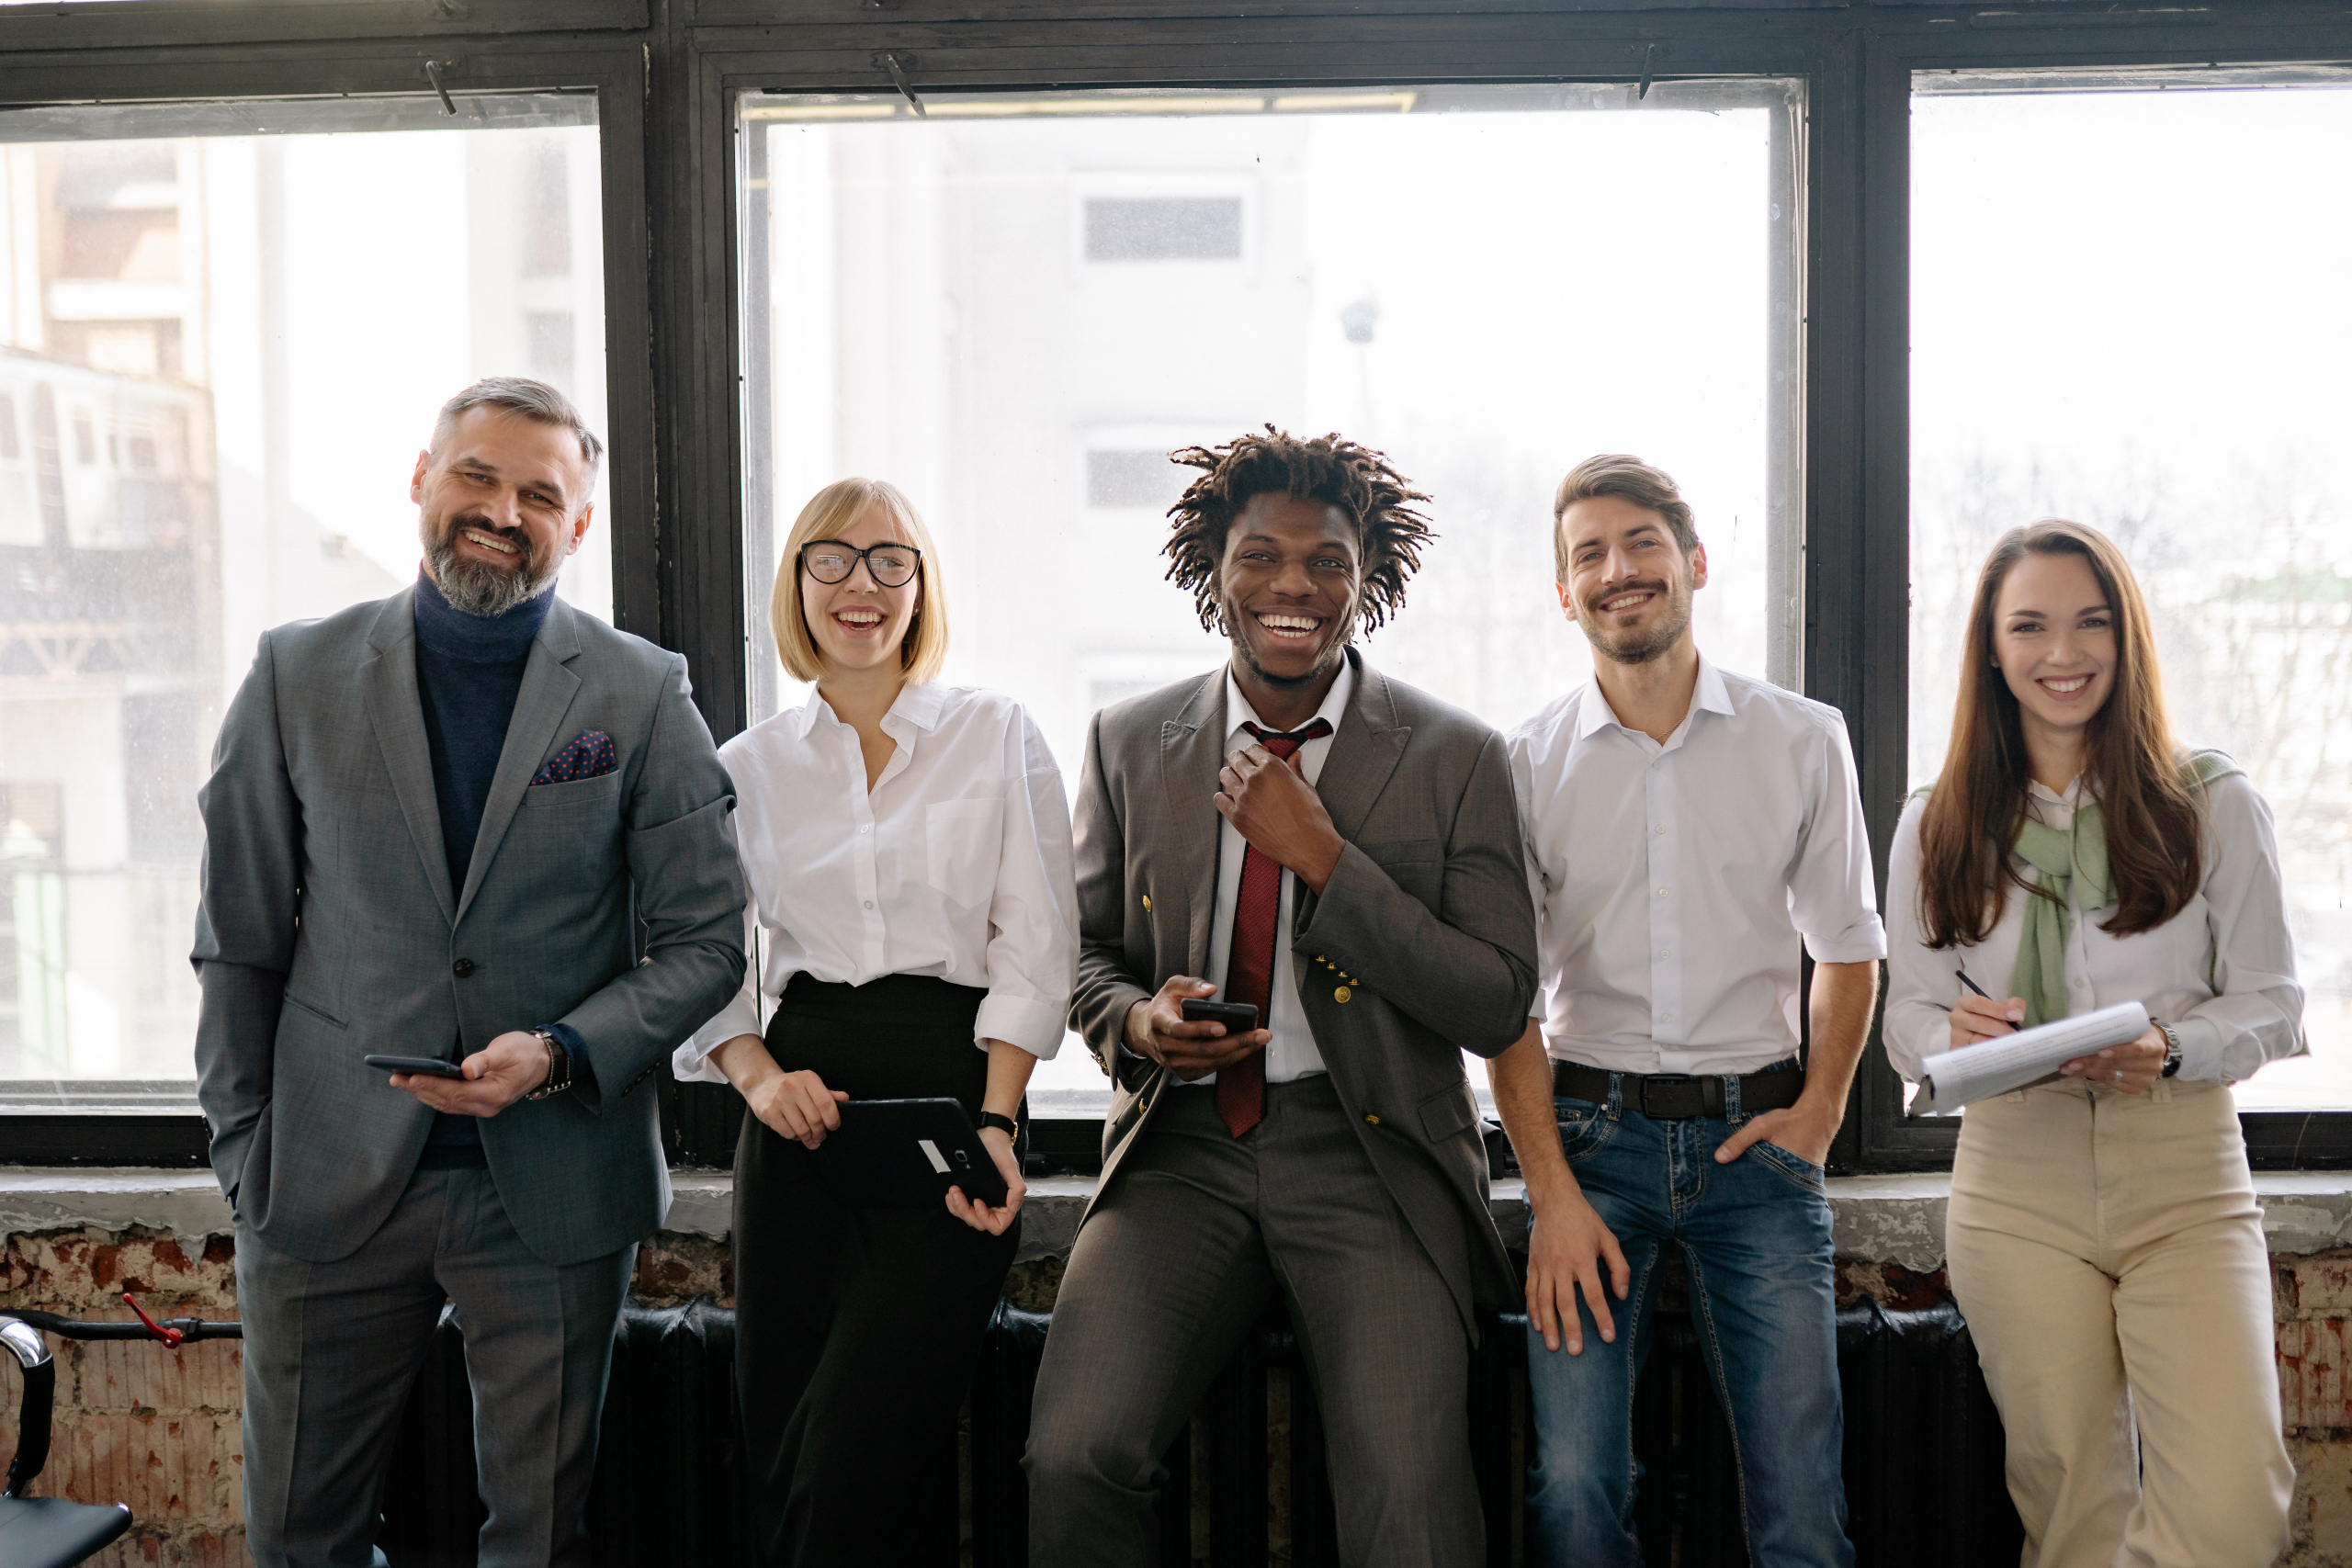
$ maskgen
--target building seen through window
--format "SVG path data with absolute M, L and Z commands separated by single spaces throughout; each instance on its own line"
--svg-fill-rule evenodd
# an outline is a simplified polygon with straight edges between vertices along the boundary
M 2312 1055 L 2271 1065 L 2236 1090 L 2241 1110 L 2352 1109 L 2352 399 L 2341 369 L 2352 354 L 2352 297 L 2344 285 L 2352 215 L 2333 195 L 2352 184 L 2352 92 L 2271 73 L 2263 90 L 2028 91 L 2030 80 L 1922 74 L 1913 98 L 1912 579 L 1909 773 L 1915 784 L 1934 779 L 1949 732 L 1962 634 L 1977 569 L 1999 532 L 2044 515 L 2098 526 L 2123 548 L 2151 602 L 2175 728 L 2185 745 L 2220 747 L 2235 758 L 2275 812 Z
M 593 98 L 460 98 L 453 118 L 434 99 L 0 112 L 0 1103 L 187 1107 L 197 994 L 189 964 L 201 829 L 195 805 L 220 719 L 265 628 L 389 594 L 414 579 L 418 552 L 409 477 L 440 400 L 481 374 L 525 374 L 555 381 L 603 426 L 602 270 Z M 609 559 L 598 532 L 562 580 L 573 602 L 609 616 Z
M 1713 577 L 1696 605 L 1700 645 L 1725 666 L 1795 683 L 1796 661 L 1795 85 L 1756 81 L 1623 86 L 925 96 L 926 118 L 893 97 L 752 96 L 743 100 L 748 423 L 746 581 L 753 722 L 803 700 L 777 668 L 764 617 L 778 547 L 805 500 L 846 473 L 892 479 L 922 509 L 943 552 L 956 627 L 946 679 L 1006 691 L 1038 716 L 1073 794 L 1088 717 L 1102 705 L 1218 667 L 1227 653 L 1165 576 L 1166 512 L 1192 476 L 1167 454 L 1273 424 L 1307 435 L 1336 430 L 1383 450 L 1423 491 L 1438 534 L 1401 614 L 1363 645 L 1375 665 L 1508 728 L 1584 678 L 1589 658 L 1555 599 L 1549 499 L 1567 467 L 1596 451 L 1633 451 L 1675 473 L 1696 508 Z M 1038 1072 L 1040 1089 L 1101 1089 L 1091 1057 L 1074 1046 Z

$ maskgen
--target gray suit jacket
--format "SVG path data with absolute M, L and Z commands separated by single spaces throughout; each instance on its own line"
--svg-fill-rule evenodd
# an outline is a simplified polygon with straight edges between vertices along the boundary
M 464 887 L 450 887 L 415 671 L 413 591 L 266 633 L 218 737 L 212 775 L 198 795 L 207 834 L 194 957 L 204 989 L 195 1055 L 214 1170 L 242 1220 L 294 1257 L 322 1263 L 347 1256 L 380 1226 L 416 1168 L 432 1112 L 362 1063 L 369 1052 L 461 1057 L 504 1032 L 563 1022 L 579 1031 L 593 1063 L 594 1084 L 510 1109 L 480 1123 L 489 1167 L 516 1231 L 536 1255 L 557 1266 L 610 1254 L 659 1228 L 670 1200 L 653 1084 L 671 1050 L 736 992 L 743 974 L 741 881 L 729 822 L 733 790 L 689 693 L 684 660 L 556 602 L 532 646 Z M 616 772 L 562 784 L 529 785 L 545 761 L 592 728 L 608 733 L 619 755 Z
M 1522 1035 L 1535 993 L 1536 931 L 1504 740 L 1478 719 L 1377 673 L 1352 649 L 1358 684 L 1320 772 L 1319 795 L 1348 846 L 1323 895 L 1298 888 L 1290 942 L 1302 1005 L 1334 1086 L 1374 1168 L 1453 1289 L 1466 1325 L 1475 1301 L 1514 1302 L 1521 1292 L 1487 1208 L 1488 1175 L 1476 1108 L 1459 1052 L 1495 1056 Z M 1213 803 L 1227 731 L 1223 670 L 1103 709 L 1091 724 L 1075 817 L 1081 953 L 1071 1021 L 1112 1071 L 1115 1087 L 1098 1192 L 1105 1191 L 1174 1078 L 1165 1068 L 1119 1054 L 1125 1014 L 1171 976 L 1206 974 L 1221 819 Z

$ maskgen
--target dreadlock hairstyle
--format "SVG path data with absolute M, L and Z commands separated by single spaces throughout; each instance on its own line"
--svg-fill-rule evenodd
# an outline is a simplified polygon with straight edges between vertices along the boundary
M 1191 446 L 1170 454 L 1171 462 L 1204 470 L 1170 511 L 1174 528 L 1163 552 L 1172 562 L 1166 578 L 1193 592 L 1200 620 L 1211 633 L 1226 633 L 1219 603 L 1219 570 L 1231 525 L 1253 497 L 1266 492 L 1326 502 L 1346 514 L 1354 525 L 1363 565 L 1361 629 L 1374 630 L 1404 604 L 1407 582 L 1419 567 L 1420 548 L 1434 536 L 1428 520 L 1408 503 L 1430 499 L 1411 487 L 1381 453 L 1333 434 L 1303 441 L 1267 423 L 1264 435 L 1246 434 L 1219 447 Z

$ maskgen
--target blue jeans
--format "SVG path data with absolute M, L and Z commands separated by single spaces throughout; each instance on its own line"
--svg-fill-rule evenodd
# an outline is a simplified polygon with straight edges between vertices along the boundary
M 1611 1304 L 1617 1341 L 1603 1344 L 1582 1300 L 1584 1352 L 1549 1351 L 1532 1324 L 1529 1332 L 1530 1388 L 1539 1447 L 1530 1472 L 1531 1562 L 1582 1568 L 1636 1568 L 1644 1562 L 1633 1520 L 1639 1466 L 1633 1454 L 1632 1409 L 1635 1382 L 1650 1348 L 1650 1320 L 1667 1244 L 1681 1247 L 1690 1279 L 1693 1324 L 1734 1436 L 1744 1530 L 1756 1568 L 1851 1568 L 1841 1475 L 1842 1410 L 1837 1365 L 1831 1224 L 1820 1168 L 1770 1143 L 1758 1143 L 1729 1167 L 1715 1164 L 1713 1151 L 1743 1122 L 1736 1080 L 1726 1084 L 1725 1117 L 1653 1121 L 1626 1101 L 1623 1075 L 1611 1075 L 1608 1103 L 1555 1100 L 1563 1146 L 1585 1195 L 1618 1239 L 1632 1274 L 1630 1299 Z

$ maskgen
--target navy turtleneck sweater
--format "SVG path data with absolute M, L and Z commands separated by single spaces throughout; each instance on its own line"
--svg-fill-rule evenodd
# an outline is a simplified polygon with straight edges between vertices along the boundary
M 497 616 L 476 616 L 451 606 L 429 575 L 420 571 L 414 595 L 416 671 L 452 897 L 462 896 L 490 791 L 534 642 L 554 598 L 551 589 Z M 421 1168 L 483 1166 L 477 1118 L 436 1113 Z M 578 1033 L 560 1024 L 548 1026 L 571 1055 L 574 1078 L 584 1077 L 588 1065 Z

